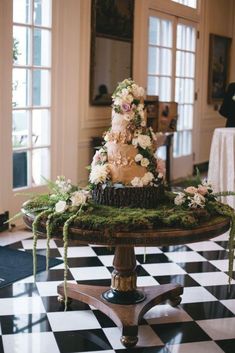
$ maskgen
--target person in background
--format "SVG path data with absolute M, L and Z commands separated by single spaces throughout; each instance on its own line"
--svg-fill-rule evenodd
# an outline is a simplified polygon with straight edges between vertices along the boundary
M 235 82 L 233 82 L 229 84 L 227 89 L 225 93 L 224 99 L 221 106 L 219 110 L 219 112 L 223 117 L 227 118 L 226 127 L 235 127 Z

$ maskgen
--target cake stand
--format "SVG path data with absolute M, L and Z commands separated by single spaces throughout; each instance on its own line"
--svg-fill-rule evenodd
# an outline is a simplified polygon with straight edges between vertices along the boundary
M 92 231 L 71 227 L 69 231 L 70 238 L 76 240 L 85 245 L 94 244 L 116 247 L 113 262 L 114 269 L 111 276 L 111 287 L 90 285 L 86 285 L 67 283 L 67 295 L 69 299 L 75 299 L 93 306 L 104 313 L 113 320 L 116 325 L 122 328 L 121 343 L 126 347 L 131 347 L 135 346 L 138 340 L 138 324 L 143 316 L 149 309 L 158 304 L 168 300 L 172 306 L 177 306 L 181 301 L 181 295 L 183 292 L 183 287 L 178 284 L 169 284 L 141 287 L 137 288 L 136 260 L 134 249 L 137 246 L 162 246 L 182 244 L 201 241 L 209 239 L 224 233 L 230 228 L 230 218 L 219 216 L 192 229 L 169 228 L 152 230 L 142 230 L 134 232 L 108 232 Z M 32 214 L 25 214 L 24 217 L 25 224 L 31 228 L 34 217 Z M 59 299 L 64 299 L 64 285 L 63 283 L 58 286 Z M 45 224 L 42 222 L 40 226 L 39 233 L 45 233 Z M 63 229 L 59 228 L 57 236 L 61 235 Z

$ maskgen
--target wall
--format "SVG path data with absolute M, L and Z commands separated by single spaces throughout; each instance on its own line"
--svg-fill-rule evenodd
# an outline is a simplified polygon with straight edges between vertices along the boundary
M 200 37 L 198 43 L 197 80 L 197 85 L 196 89 L 198 96 L 194 129 L 194 141 L 195 163 L 202 163 L 209 160 L 210 144 L 214 129 L 225 125 L 225 121 L 217 112 L 212 105 L 208 105 L 207 100 L 208 59 L 209 47 L 209 33 L 214 33 L 235 38 L 235 29 L 233 29 L 235 0 L 200 0 L 200 16 L 195 16 L 190 19 L 198 22 Z M 110 125 L 111 113 L 111 108 L 107 107 L 95 107 L 89 105 L 89 79 L 90 57 L 90 12 L 91 0 L 80 0 L 80 29 L 81 33 L 80 44 L 80 64 L 81 66 L 79 84 L 79 99 L 81 103 L 79 109 L 78 158 L 78 179 L 86 182 L 88 173 L 85 168 L 90 162 L 91 155 L 90 142 L 92 136 L 101 136 L 104 130 Z M 135 7 L 134 49 L 133 62 L 133 77 L 141 86 L 146 87 L 147 39 L 148 9 L 153 8 L 166 11 L 173 11 L 182 17 L 182 8 L 177 4 L 168 0 L 135 0 Z M 230 75 L 230 80 L 235 79 L 235 67 L 231 66 Z M 232 63 L 235 58 L 235 45 L 232 46 Z M 185 15 L 191 17 L 191 12 L 186 8 Z
M 195 163 L 202 163 L 209 160 L 210 145 L 214 129 L 218 127 L 223 127 L 225 124 L 225 119 L 221 117 L 216 109 L 216 106 L 210 105 L 207 102 L 208 63 L 209 47 L 209 33 L 219 34 L 223 36 L 232 37 L 234 33 L 233 23 L 234 19 L 234 8 L 235 2 L 232 0 L 202 0 L 201 3 L 200 38 L 200 47 L 199 49 L 200 53 L 198 63 L 198 69 L 199 73 L 198 78 L 198 113 L 196 119 L 194 146 L 195 156 Z M 234 52 L 235 44 L 233 43 L 231 54 L 232 52 L 231 61 L 230 80 L 235 79 L 235 72 L 232 63 L 234 60 Z

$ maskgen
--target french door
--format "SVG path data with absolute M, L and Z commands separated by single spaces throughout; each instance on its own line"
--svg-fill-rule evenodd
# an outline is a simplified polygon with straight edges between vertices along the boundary
M 149 17 L 148 56 L 148 78 L 147 91 L 149 95 L 155 95 L 159 96 L 159 101 L 169 102 L 175 100 L 178 104 L 178 116 L 177 131 L 174 135 L 173 144 L 173 157 L 171 163 L 171 179 L 175 179 L 191 175 L 193 168 L 193 152 L 192 148 L 193 132 L 193 122 L 195 107 L 195 69 L 196 47 L 196 24 L 183 19 L 158 12 L 152 11 Z

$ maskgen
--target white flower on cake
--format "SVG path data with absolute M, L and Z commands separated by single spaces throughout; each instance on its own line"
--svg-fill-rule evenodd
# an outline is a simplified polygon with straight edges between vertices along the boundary
M 107 153 L 105 149 L 103 148 L 99 149 L 101 150 L 96 151 L 96 152 L 93 158 L 91 166 L 93 167 L 98 164 L 101 163 L 105 163 L 107 160 Z
M 131 184 L 133 187 L 143 187 L 143 185 L 142 178 L 138 177 L 134 177 L 136 178 L 132 179 Z
M 139 145 L 141 148 L 145 149 L 152 146 L 152 143 L 150 137 L 147 135 L 139 134 L 138 137 L 133 139 L 132 144 L 135 146 Z
M 55 212 L 61 213 L 65 211 L 68 207 L 66 203 L 66 201 L 60 200 L 55 204 Z
M 70 198 L 72 207 L 73 206 L 76 206 L 85 205 L 89 197 L 90 196 L 89 191 L 84 190 L 80 190 L 75 192 L 74 192 Z
M 165 165 L 165 161 L 159 158 L 157 158 L 157 163 L 156 170 L 158 174 L 159 179 L 160 178 L 164 178 L 166 171 Z
M 235 93 L 232 97 L 232 100 L 235 101 Z
M 90 174 L 89 179 L 92 184 L 96 184 L 103 183 L 108 179 L 109 169 L 107 164 L 102 165 L 96 164 L 91 170 Z
M 151 183 L 154 178 L 154 176 L 151 172 L 147 172 L 141 179 L 144 186 L 145 186 Z
M 150 162 L 149 161 L 147 158 L 142 158 L 140 164 L 142 165 L 140 166 L 147 167 L 148 166 Z
M 174 203 L 179 206 L 183 204 L 185 201 L 185 194 L 181 192 L 180 191 L 176 197 L 175 196 Z
M 137 154 L 135 157 L 135 162 L 137 162 L 137 163 L 141 161 L 143 158 L 144 157 L 140 154 Z

